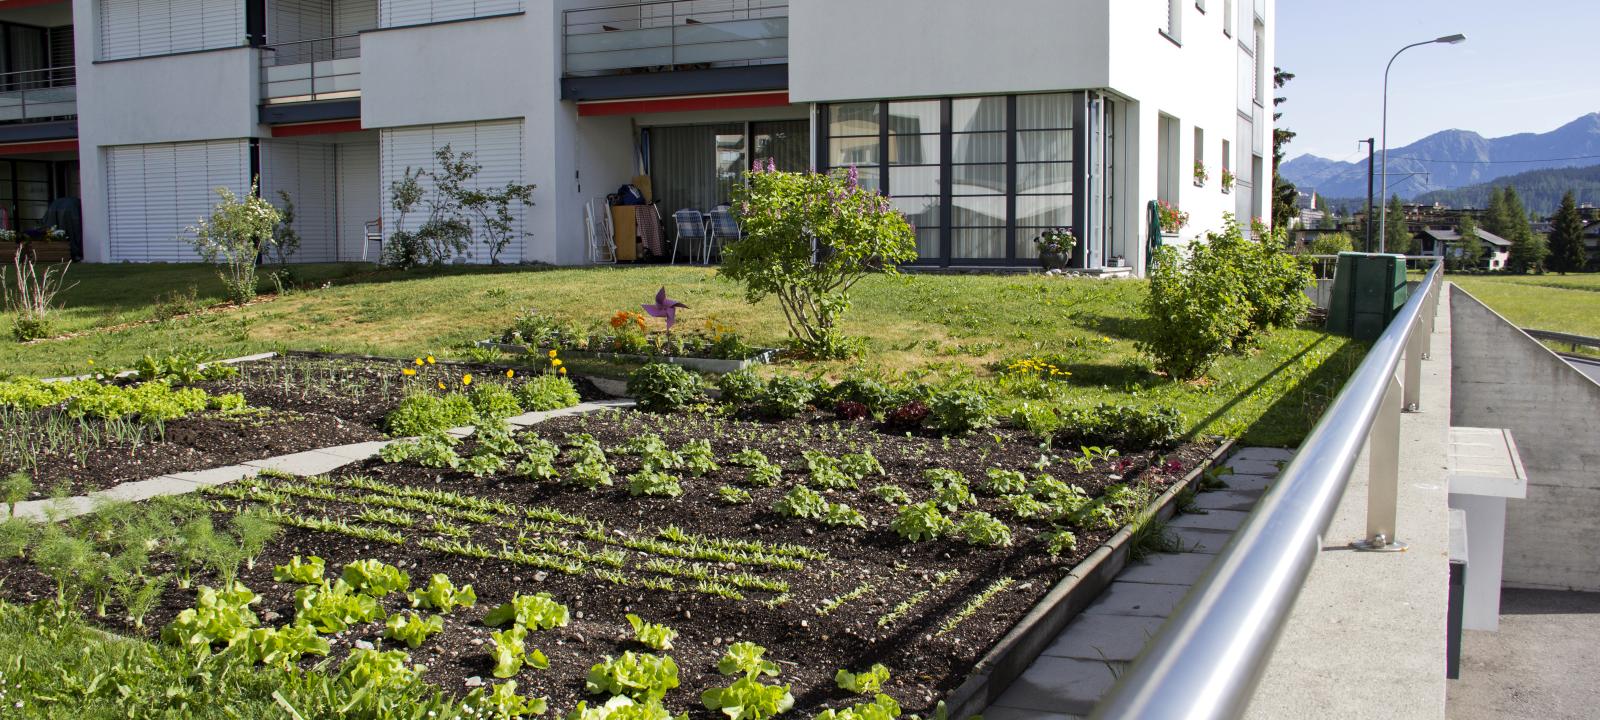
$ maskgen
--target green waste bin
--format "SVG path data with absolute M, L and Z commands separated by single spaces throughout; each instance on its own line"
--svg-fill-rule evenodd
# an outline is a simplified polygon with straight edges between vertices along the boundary
M 1373 340 L 1380 336 L 1408 299 L 1409 293 L 1404 256 L 1393 254 L 1369 254 L 1344 252 L 1339 254 L 1327 323 L 1329 331 L 1361 340 Z

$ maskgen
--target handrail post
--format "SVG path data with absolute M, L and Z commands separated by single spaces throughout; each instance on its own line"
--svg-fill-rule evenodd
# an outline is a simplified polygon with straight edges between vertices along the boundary
M 1420 412 L 1421 361 L 1426 355 L 1429 336 L 1422 327 L 1413 327 L 1408 337 L 1405 352 L 1402 411 L 1407 412 Z
M 1357 550 L 1386 552 L 1404 550 L 1407 545 L 1396 540 L 1401 419 L 1401 401 L 1405 391 L 1399 379 L 1391 375 L 1368 437 L 1369 469 L 1368 476 L 1367 530 L 1365 539 L 1351 544 Z

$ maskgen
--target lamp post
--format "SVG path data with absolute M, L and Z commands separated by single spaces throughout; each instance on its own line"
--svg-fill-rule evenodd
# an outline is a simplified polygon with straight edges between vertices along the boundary
M 1404 46 L 1392 56 L 1385 70 L 1384 79 L 1382 121 L 1382 178 L 1381 182 L 1382 194 L 1380 198 L 1380 221 L 1378 247 L 1380 253 L 1386 252 L 1386 206 L 1388 201 L 1387 180 L 1387 106 L 1389 73 L 1395 60 L 1402 53 L 1409 49 L 1429 44 L 1458 44 L 1467 40 L 1464 34 L 1455 34 Z

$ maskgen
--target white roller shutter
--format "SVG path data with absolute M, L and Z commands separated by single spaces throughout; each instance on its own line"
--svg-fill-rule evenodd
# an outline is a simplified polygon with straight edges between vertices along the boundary
M 186 230 L 208 214 L 216 199 L 214 187 L 228 187 L 238 195 L 249 191 L 249 152 L 247 140 L 221 140 L 190 143 L 120 146 L 107 148 L 107 184 L 111 257 L 113 261 L 152 262 L 191 262 L 199 259 L 186 239 L 190 236 Z
M 299 237 L 299 248 L 290 259 L 295 262 L 332 262 L 338 259 L 337 236 L 336 145 L 278 140 L 268 140 L 261 144 L 262 197 L 281 209 L 285 206 L 279 191 L 288 195 L 294 206 L 295 217 L 293 227 Z
M 375 139 L 369 143 L 344 143 L 338 147 L 338 205 L 340 260 L 361 260 L 366 238 L 366 222 L 379 219 L 382 190 L 380 185 L 379 146 Z M 367 248 L 369 261 L 377 261 L 377 246 Z
M 440 22 L 521 12 L 523 8 L 523 0 L 380 0 L 380 16 L 382 27 L 393 27 Z
M 100 44 L 99 57 L 102 61 L 242 46 L 245 42 L 244 3 L 233 0 L 99 0 Z
M 447 145 L 458 153 L 471 151 L 473 162 L 482 166 L 472 185 L 479 188 L 499 188 L 510 182 L 523 183 L 523 120 L 512 120 L 388 129 L 381 131 L 381 177 L 383 222 L 386 236 L 400 227 L 398 217 L 388 200 L 391 184 L 405 173 L 407 168 L 436 170 L 434 151 Z M 511 244 L 499 255 L 502 263 L 520 262 L 526 238 L 524 231 L 525 206 L 514 204 L 511 209 L 514 218 Z M 470 247 L 469 262 L 489 263 L 488 244 L 480 236 Z M 415 229 L 423 220 L 424 211 L 420 208 L 406 218 L 405 229 Z

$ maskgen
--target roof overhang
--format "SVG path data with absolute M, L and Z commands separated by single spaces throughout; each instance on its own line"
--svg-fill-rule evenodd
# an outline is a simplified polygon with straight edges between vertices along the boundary
M 788 64 L 771 64 L 739 67 L 631 73 L 599 76 L 568 77 L 561 79 L 561 100 L 581 102 L 590 101 L 744 93 L 788 90 Z
M 789 106 L 790 102 L 787 90 L 766 92 L 691 96 L 579 102 L 578 114 L 585 117 L 594 116 L 635 115 L 639 114 L 742 109 Z
M 78 139 L 68 139 L 66 140 L 52 140 L 28 142 L 0 143 L 0 156 L 10 156 L 61 152 L 76 152 L 78 148 Z

